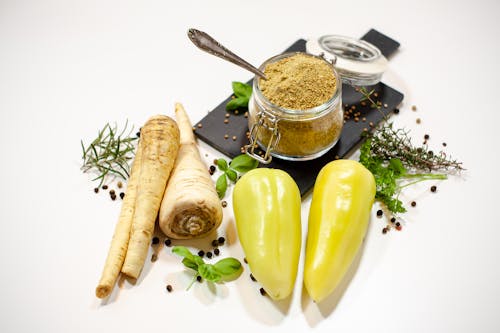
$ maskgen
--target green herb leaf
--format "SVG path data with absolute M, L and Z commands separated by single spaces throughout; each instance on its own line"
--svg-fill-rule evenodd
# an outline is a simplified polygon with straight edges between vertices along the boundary
M 237 178 L 237 172 L 232 169 L 227 169 L 229 170 L 225 170 L 227 171 L 225 172 L 227 176 L 232 182 L 236 182 Z
M 219 273 L 224 276 L 225 275 L 231 275 L 240 270 L 242 267 L 241 263 L 237 259 L 230 257 L 229 258 L 225 258 L 220 260 L 216 263 L 215 262 L 214 266 Z
M 221 175 L 220 175 L 216 182 L 216 190 L 218 194 L 219 198 L 223 198 L 225 195 L 227 188 L 227 183 L 226 174 L 224 173 Z
M 259 162 L 251 157 L 245 154 L 241 154 L 233 159 L 230 164 L 230 167 L 238 172 L 243 173 L 245 173 L 249 171 L 258 167 Z
M 219 170 L 223 171 L 226 171 L 228 169 L 228 165 L 226 160 L 222 158 L 219 158 L 217 161 L 217 165 L 219 169 Z
M 196 271 L 198 270 L 198 264 L 196 263 L 192 260 L 188 258 L 184 258 L 182 261 L 182 262 L 184 265 L 185 266 L 192 269 Z
M 233 92 L 236 97 L 245 97 L 249 98 L 251 96 L 252 92 L 252 87 L 251 85 L 240 82 L 234 81 L 233 83 L 232 81 L 232 86 Z
M 217 271 L 213 265 L 209 264 L 203 264 L 198 266 L 198 272 L 201 277 L 206 280 L 214 282 L 219 282 L 221 278 L 221 274 Z
M 174 246 L 172 250 L 172 253 L 174 253 L 182 257 L 194 260 L 194 256 L 189 250 L 189 249 L 183 246 Z
M 231 99 L 226 105 L 226 110 L 229 111 L 233 111 L 239 109 L 244 109 L 248 107 L 249 99 L 250 98 L 244 97 L 236 97 L 238 98 Z

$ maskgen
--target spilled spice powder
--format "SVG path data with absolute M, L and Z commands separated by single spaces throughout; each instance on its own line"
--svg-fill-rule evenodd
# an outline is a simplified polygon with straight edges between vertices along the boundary
M 295 54 L 295 55 L 279 60 L 266 66 L 264 70 L 267 80 L 260 79 L 259 83 L 261 91 L 266 98 L 274 104 L 289 109 L 303 110 L 312 108 L 323 104 L 332 98 L 336 90 L 336 79 L 333 73 L 332 66 L 323 60 L 306 54 Z

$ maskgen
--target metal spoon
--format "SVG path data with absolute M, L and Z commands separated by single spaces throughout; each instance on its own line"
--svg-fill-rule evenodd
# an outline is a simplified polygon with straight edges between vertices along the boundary
M 188 36 L 191 41 L 199 48 L 204 51 L 208 53 L 226 60 L 231 62 L 239 66 L 252 72 L 258 76 L 266 80 L 267 79 L 264 73 L 229 50 L 223 46 L 218 42 L 210 36 L 204 32 L 192 28 L 188 30 Z

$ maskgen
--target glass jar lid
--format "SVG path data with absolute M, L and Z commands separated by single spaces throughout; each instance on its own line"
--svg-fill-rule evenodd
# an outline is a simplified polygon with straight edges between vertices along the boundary
M 333 63 L 343 82 L 356 86 L 367 86 L 377 84 L 380 80 L 387 67 L 387 60 L 378 48 L 372 44 L 365 41 L 349 37 L 334 35 L 326 35 L 318 38 L 312 38 L 307 41 L 306 46 L 307 52 L 314 55 L 323 55 L 324 58 Z

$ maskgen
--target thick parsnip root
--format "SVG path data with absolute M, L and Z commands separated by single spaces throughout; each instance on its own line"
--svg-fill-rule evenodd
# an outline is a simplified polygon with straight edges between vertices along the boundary
M 121 272 L 136 279 L 142 270 L 152 237 L 155 222 L 160 206 L 163 195 L 179 149 L 179 130 L 175 121 L 166 116 L 155 116 L 148 120 L 141 130 L 141 138 L 140 143 L 142 151 L 134 213 L 130 233 L 130 238 L 124 263 Z
M 180 131 L 181 144 L 177 158 L 161 204 L 159 216 L 159 226 L 168 237 L 175 239 L 186 239 L 203 237 L 219 226 L 222 220 L 222 206 L 215 189 L 215 185 L 208 172 L 207 168 L 201 160 L 189 119 L 181 103 L 176 103 L 175 108 L 176 118 Z
M 95 292 L 97 297 L 104 298 L 110 294 L 115 284 L 123 264 L 127 250 L 134 211 L 137 192 L 137 187 L 142 156 L 142 150 L 140 144 L 136 152 L 134 162 L 133 162 L 127 187 L 120 214 L 112 240 L 101 278 Z

